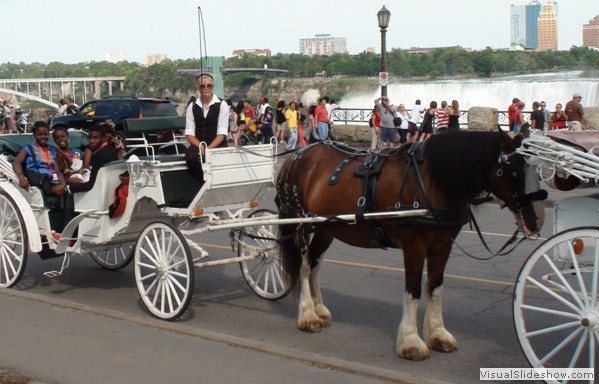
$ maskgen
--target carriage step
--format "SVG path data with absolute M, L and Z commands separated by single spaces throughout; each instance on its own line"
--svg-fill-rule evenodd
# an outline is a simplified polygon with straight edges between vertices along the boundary
M 54 278 L 60 276 L 63 274 L 64 270 L 68 268 L 70 263 L 70 256 L 67 252 L 64 256 L 60 271 L 50 271 L 44 272 L 45 277 Z

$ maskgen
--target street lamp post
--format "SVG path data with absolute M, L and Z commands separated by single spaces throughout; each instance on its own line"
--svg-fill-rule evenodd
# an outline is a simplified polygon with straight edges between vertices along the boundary
M 386 38 L 386 34 L 389 23 L 391 13 L 384 5 L 383 7 L 377 14 L 378 21 L 379 27 L 381 31 L 381 64 L 379 76 L 379 82 L 381 86 L 381 96 L 387 96 L 388 73 L 387 72 L 387 61 Z

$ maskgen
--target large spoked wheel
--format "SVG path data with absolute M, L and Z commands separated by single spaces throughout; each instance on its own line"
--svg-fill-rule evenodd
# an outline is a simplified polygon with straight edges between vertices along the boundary
M 134 250 L 134 265 L 136 281 L 139 293 L 145 306 L 156 317 L 166 320 L 173 320 L 179 317 L 189 305 L 193 291 L 194 283 L 193 263 L 189 247 L 179 230 L 165 223 L 158 222 L 148 225 L 142 232 Z
M 273 239 L 279 238 L 279 230 L 278 225 L 270 223 L 266 223 L 256 226 L 246 227 L 241 230 L 239 234 L 239 238 L 241 242 L 250 245 L 248 248 L 240 244 L 238 248 L 238 256 L 243 257 L 258 254 L 256 258 L 246 261 L 240 261 L 240 267 L 243 275 L 249 287 L 258 295 L 263 298 L 271 300 L 279 299 L 287 295 L 290 290 L 288 283 L 284 277 L 280 257 L 278 244 Z M 275 214 L 276 212 L 264 209 L 252 212 L 249 217 L 257 217 Z
M 0 287 L 4 288 L 8 288 L 12 287 L 18 283 L 24 272 L 28 253 L 28 239 L 23 218 L 20 211 L 12 198 L 4 191 L 0 191 Z
M 90 255 L 95 262 L 102 267 L 109 270 L 118 270 L 123 268 L 131 262 L 133 258 L 133 252 L 134 248 L 132 244 L 121 244 L 111 248 L 89 252 Z
M 599 277 L 599 227 L 581 227 L 558 233 L 541 244 L 530 256 L 522 267 L 515 287 L 514 308 L 514 323 L 521 346 L 532 367 L 557 368 L 597 368 L 599 337 L 599 299 L 598 295 Z

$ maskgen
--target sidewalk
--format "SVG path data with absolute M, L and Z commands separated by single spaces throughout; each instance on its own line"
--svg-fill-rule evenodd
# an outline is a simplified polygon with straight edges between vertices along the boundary
M 229 383 L 237 382 L 284 383 L 377 383 L 388 382 L 411 383 L 440 383 L 432 380 L 420 379 L 403 373 L 320 356 L 304 352 L 184 326 L 176 322 L 166 322 L 148 317 L 134 316 L 115 311 L 89 307 L 78 303 L 51 299 L 45 296 L 21 291 L 2 289 L 0 293 L 1 320 L 0 357 L 1 366 L 31 379 L 31 383 L 61 384 L 130 383 L 204 383 L 208 382 Z M 27 381 L 0 381 L 0 383 L 23 384 Z

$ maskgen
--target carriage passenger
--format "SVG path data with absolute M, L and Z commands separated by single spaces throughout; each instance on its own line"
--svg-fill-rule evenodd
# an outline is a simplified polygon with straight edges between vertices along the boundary
M 49 124 L 45 121 L 38 121 L 34 123 L 32 130 L 35 142 L 32 144 L 26 144 L 22 146 L 13 163 L 13 168 L 19 180 L 19 186 L 26 189 L 31 185 L 41 188 L 44 193 L 59 196 L 63 194 L 65 185 L 65 180 L 63 175 L 56 165 L 56 160 L 58 155 L 56 148 L 48 144 L 49 134 Z
M 229 107 L 226 101 L 219 99 L 213 92 L 214 84 L 214 80 L 212 76 L 208 74 L 200 74 L 196 79 L 196 86 L 199 92 L 199 98 L 193 103 L 188 106 L 186 112 L 186 123 L 185 134 L 190 145 L 187 149 L 185 155 L 186 162 L 192 176 L 203 182 L 203 174 L 200 160 L 201 150 L 199 144 L 206 141 L 208 148 L 226 147 L 229 121 Z
M 90 191 L 93 187 L 99 170 L 108 163 L 119 159 L 118 150 L 114 146 L 109 144 L 106 129 L 106 123 L 96 123 L 89 130 L 89 145 L 88 149 L 91 153 L 90 166 L 91 171 L 89 181 L 83 183 L 73 184 L 69 184 L 66 188 L 67 194 L 65 204 L 65 226 L 75 217 L 74 197 L 73 194 L 76 192 L 83 192 Z M 55 240 L 60 240 L 60 234 L 54 232 L 52 235 Z
M 80 150 L 69 146 L 69 137 L 68 130 L 63 127 L 56 127 L 53 132 L 52 135 L 57 147 L 57 155 L 56 164 L 63 174 L 67 182 L 77 183 L 83 181 L 82 173 L 83 167 L 83 155 Z

